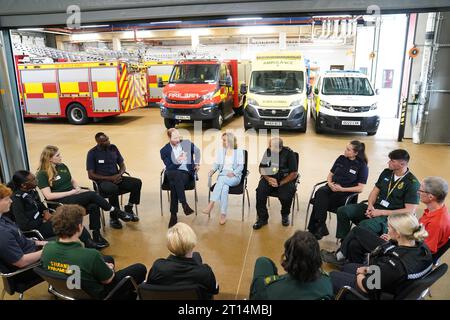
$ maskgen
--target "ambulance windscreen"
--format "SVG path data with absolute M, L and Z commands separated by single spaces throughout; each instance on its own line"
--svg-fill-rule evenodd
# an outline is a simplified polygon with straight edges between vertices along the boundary
M 325 95 L 353 95 L 370 96 L 375 95 L 369 81 L 363 77 L 325 77 L 322 92 Z
M 295 94 L 302 93 L 304 86 L 304 75 L 302 71 L 253 71 L 251 77 L 249 90 L 253 93 L 260 94 L 275 94 L 280 95 L 287 94 Z

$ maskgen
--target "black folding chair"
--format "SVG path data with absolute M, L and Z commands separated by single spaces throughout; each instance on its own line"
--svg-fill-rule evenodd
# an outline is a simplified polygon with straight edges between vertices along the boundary
M 164 285 L 155 285 L 144 282 L 138 286 L 138 296 L 140 300 L 204 300 L 212 299 L 206 293 L 203 287 L 198 285 L 186 285 L 182 286 L 174 285 L 170 286 Z
M 19 292 L 19 299 L 22 300 L 23 298 L 24 292 L 42 282 L 44 281 L 39 277 L 33 273 L 33 269 L 41 263 L 37 262 L 23 268 L 19 269 L 9 265 L 0 260 L 0 277 L 3 282 L 3 287 L 2 291 L 0 295 L 0 300 L 4 300 L 5 293 L 12 295 Z M 30 230 L 22 232 L 27 237 L 38 240 L 44 240 L 44 239 L 38 230 Z
M 248 154 L 247 150 L 243 150 L 244 152 L 244 163 L 243 172 L 240 183 L 236 186 L 229 188 L 229 194 L 238 195 L 242 195 L 242 221 L 244 221 L 245 194 L 247 197 L 248 207 L 250 211 L 250 202 L 249 195 L 247 187 L 247 179 L 250 172 L 247 170 L 248 166 Z M 212 178 L 215 173 L 208 178 L 208 203 L 210 200 L 210 195 L 214 188 L 216 184 L 212 184 Z M 210 212 L 208 216 L 210 217 Z
M 161 216 L 163 216 L 163 207 L 162 194 L 163 190 L 167 192 L 168 202 L 170 202 L 170 186 L 169 182 L 165 173 L 167 169 L 163 168 L 160 174 L 160 202 Z M 190 179 L 189 184 L 185 187 L 185 191 L 194 190 L 195 210 L 195 215 L 197 215 L 197 205 L 198 199 L 196 185 L 196 180 L 198 180 L 198 177 L 195 173 L 195 177 Z
M 37 274 L 45 281 L 49 284 L 49 292 L 53 294 L 57 298 L 65 300 L 93 300 L 98 299 L 94 297 L 83 288 L 88 281 L 81 281 L 81 288 L 69 288 L 67 284 L 68 277 L 67 275 L 46 270 L 42 266 L 38 266 L 34 268 L 34 272 Z M 135 281 L 131 276 L 127 276 L 120 281 L 107 295 L 107 296 L 101 300 L 113 300 L 118 290 L 129 281 L 132 284 L 136 291 L 138 287 Z
M 295 211 L 299 212 L 299 203 L 298 190 L 298 186 L 300 182 L 300 173 L 298 172 L 299 162 L 299 154 L 296 152 L 294 152 L 296 158 L 297 166 L 297 176 L 295 182 L 295 192 L 294 197 L 292 203 L 292 208 L 291 212 L 292 214 L 291 225 L 292 227 L 294 223 L 295 209 L 296 204 L 297 206 L 297 210 Z M 273 197 L 278 198 L 279 195 L 278 190 L 274 190 L 269 196 L 267 200 L 267 203 L 270 208 L 270 197 Z
M 314 197 L 317 190 L 322 186 L 326 185 L 327 181 L 326 180 L 318 183 L 314 185 L 308 202 L 306 213 L 304 230 L 307 230 L 308 223 L 308 219 L 310 214 L 310 209 L 311 205 L 314 205 L 314 201 L 315 199 Z M 356 204 L 358 200 L 358 197 L 359 193 L 352 193 L 347 197 L 345 201 L 344 206 L 348 204 Z M 329 220 L 331 220 L 331 213 L 336 213 L 336 212 L 338 208 L 332 208 L 334 209 L 328 211 L 329 215 Z
M 378 298 L 381 300 L 423 300 L 429 288 L 435 283 L 443 276 L 444 276 L 448 269 L 448 264 L 441 264 L 427 275 L 422 278 L 414 280 L 410 280 L 410 283 L 400 292 L 396 295 L 389 294 L 385 293 L 381 293 Z M 336 300 L 346 300 L 350 299 L 355 300 L 370 300 L 368 296 L 362 294 L 355 289 L 348 286 L 344 286 L 340 290 L 336 296 Z
M 104 194 L 100 191 L 99 184 L 94 180 L 92 180 L 93 186 L 93 190 L 102 197 L 105 198 L 109 198 L 109 196 L 105 194 Z M 105 229 L 105 225 L 106 225 L 104 210 L 100 208 L 101 210 L 101 220 L 102 228 Z M 119 194 L 120 196 L 120 206 L 123 206 L 123 195 L 129 192 L 124 192 Z M 136 215 L 139 216 L 138 207 L 138 206 L 139 205 L 135 204 Z M 131 175 L 126 171 L 125 170 L 124 175 L 131 177 Z
M 450 237 L 449 240 L 432 255 L 434 265 L 436 266 L 439 265 L 439 260 L 447 251 L 450 247 Z

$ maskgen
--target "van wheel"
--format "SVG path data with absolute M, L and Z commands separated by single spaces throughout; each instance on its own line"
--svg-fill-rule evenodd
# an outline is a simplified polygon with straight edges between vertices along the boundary
M 176 120 L 164 118 L 164 124 L 167 129 L 174 128 L 176 125 Z
M 378 132 L 376 131 L 370 131 L 372 132 L 367 132 L 368 136 L 372 136 L 376 134 Z
M 304 120 L 303 121 L 302 126 L 298 131 L 298 132 L 303 133 L 305 133 L 307 129 L 307 112 L 305 112 Z
M 247 130 L 251 129 L 252 128 L 248 123 L 248 119 L 244 114 L 244 120 L 243 118 L 244 124 L 244 129 Z
M 218 130 L 221 130 L 223 123 L 224 120 L 223 115 L 221 110 L 218 115 L 215 119 L 211 120 L 211 127 Z
M 89 117 L 88 119 L 87 113 L 85 109 L 82 105 L 78 103 L 73 103 L 75 104 L 72 104 L 67 108 L 66 115 L 70 124 L 80 125 L 85 124 L 89 122 Z
M 315 121 L 315 129 L 316 133 L 320 134 L 324 131 L 323 130 L 320 125 L 320 122 L 319 117 L 317 114 Z

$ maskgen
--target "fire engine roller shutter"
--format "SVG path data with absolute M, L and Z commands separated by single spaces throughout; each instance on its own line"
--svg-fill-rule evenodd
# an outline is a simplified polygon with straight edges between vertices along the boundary
M 23 85 L 24 99 L 26 114 L 38 114 L 59 115 L 61 112 L 59 98 L 57 91 L 56 76 L 56 70 L 54 69 L 46 70 L 30 69 L 28 70 L 21 70 L 21 77 Z
M 134 98 L 134 100 L 131 106 L 131 110 L 132 109 L 140 107 L 144 107 L 147 105 L 145 97 L 146 93 L 146 83 L 145 74 L 141 72 L 135 72 L 133 75 Z
M 117 67 L 104 68 L 91 68 L 92 91 L 93 101 L 93 108 L 94 112 L 120 112 L 118 95 L 117 78 Z
M 60 95 L 62 98 L 73 97 L 86 97 L 90 95 L 88 82 L 89 80 L 88 68 L 79 68 L 75 69 L 58 69 L 59 82 L 60 90 Z

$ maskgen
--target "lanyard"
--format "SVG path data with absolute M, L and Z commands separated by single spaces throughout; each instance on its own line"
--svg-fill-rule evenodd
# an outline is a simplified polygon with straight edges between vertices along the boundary
M 387 200 L 392 193 L 403 178 L 405 176 L 408 174 L 409 170 L 404 174 L 404 175 L 399 178 L 391 189 L 391 184 L 394 177 L 394 173 L 392 173 L 391 180 L 390 178 L 388 189 L 388 193 L 386 197 Z

